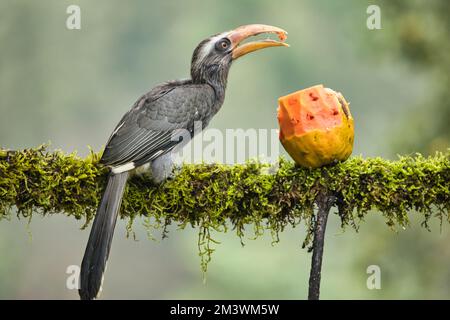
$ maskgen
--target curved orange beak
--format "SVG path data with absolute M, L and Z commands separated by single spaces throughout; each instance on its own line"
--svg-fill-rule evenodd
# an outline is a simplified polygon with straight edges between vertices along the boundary
M 251 52 L 270 47 L 274 47 L 281 46 L 288 47 L 289 45 L 283 42 L 287 37 L 287 32 L 280 28 L 272 26 L 260 24 L 252 24 L 239 27 L 236 29 L 229 32 L 227 36 L 232 44 L 232 55 L 233 61 Z M 242 45 L 239 45 L 241 42 L 250 37 L 258 35 L 265 33 L 276 33 L 280 41 L 273 40 L 269 39 L 265 40 L 249 42 Z

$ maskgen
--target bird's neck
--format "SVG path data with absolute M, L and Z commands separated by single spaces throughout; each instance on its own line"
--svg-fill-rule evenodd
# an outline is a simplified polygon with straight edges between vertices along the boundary
M 223 101 L 225 96 L 225 92 L 227 84 L 228 73 L 229 69 L 228 68 L 224 68 L 218 65 L 212 65 L 197 72 L 192 72 L 191 76 L 194 83 L 203 84 L 207 84 L 211 86 L 215 91 L 216 97 L 219 101 Z

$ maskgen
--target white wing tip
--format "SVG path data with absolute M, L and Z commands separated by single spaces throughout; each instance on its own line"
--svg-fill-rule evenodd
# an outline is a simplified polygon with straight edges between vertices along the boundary
M 135 166 L 134 162 L 131 162 L 117 167 L 113 167 L 112 169 L 112 173 L 117 174 L 124 172 L 129 171 L 135 168 Z

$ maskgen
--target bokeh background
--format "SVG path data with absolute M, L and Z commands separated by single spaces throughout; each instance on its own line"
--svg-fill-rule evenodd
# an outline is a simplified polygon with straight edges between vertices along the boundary
M 399 154 L 423 153 L 429 155 L 438 150 L 444 151 L 450 146 L 450 35 L 449 2 L 445 0 L 417 1 L 270 1 L 211 1 L 27 0 L 1 0 L 0 5 L 0 146 L 12 149 L 31 147 L 51 141 L 51 148 L 87 155 L 89 145 L 99 151 L 117 122 L 141 94 L 162 81 L 188 76 L 191 53 L 197 44 L 209 35 L 249 23 L 263 23 L 279 26 L 289 31 L 290 48 L 266 50 L 239 60 L 232 68 L 225 104 L 210 126 L 223 130 L 227 128 L 276 128 L 276 97 L 319 83 L 342 92 L 350 102 L 356 125 L 355 153 L 367 157 L 380 156 L 393 159 Z M 283 233 L 279 244 L 272 246 L 269 234 L 255 240 L 247 239 L 244 248 L 233 232 L 214 235 L 220 242 L 209 266 L 207 281 L 203 283 L 196 243 L 198 230 L 170 228 L 169 238 L 162 241 L 149 241 L 140 221 L 134 223 L 137 241 L 126 237 L 126 221 L 120 221 L 117 226 L 102 297 L 132 299 L 222 298 L 273 299 L 306 299 L 310 254 L 300 248 L 305 233 L 303 228 L 290 229 Z M 432 223 L 430 232 L 420 226 L 420 215 L 411 212 L 411 226 L 404 230 L 390 231 L 379 213 L 373 211 L 362 224 L 358 233 L 350 229 L 341 232 L 337 215 L 331 215 L 327 232 L 322 282 L 322 299 L 414 299 L 450 299 L 450 236 L 448 224 Z M 36 215 L 31 222 L 13 218 L 9 221 L 0 221 L 0 299 L 77 299 L 77 292 L 66 288 L 66 267 L 80 264 L 89 230 L 80 230 L 83 222 L 60 215 L 42 218 Z M 81 6 L 81 30 L 68 30 L 65 25 L 67 7 L 70 3 Z M 366 26 L 368 4 L 380 5 L 382 30 L 369 30 Z M 368 265 L 379 265 L 382 277 L 380 290 L 368 290 L 366 285 Z

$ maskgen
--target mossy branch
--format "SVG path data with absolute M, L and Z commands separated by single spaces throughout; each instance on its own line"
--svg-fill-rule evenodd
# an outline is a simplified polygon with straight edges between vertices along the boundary
M 318 169 L 307 169 L 298 167 L 288 160 L 280 159 L 278 168 L 265 164 L 250 162 L 244 165 L 228 165 L 210 164 L 184 165 L 173 179 L 159 186 L 154 185 L 147 175 L 133 176 L 128 183 L 121 210 L 121 217 L 132 220 L 138 216 L 145 216 L 145 226 L 165 229 L 169 224 L 175 224 L 182 228 L 191 225 L 199 228 L 199 247 L 204 271 L 213 249 L 209 246 L 212 240 L 211 231 L 227 231 L 231 226 L 242 240 L 244 233 L 244 228 L 250 226 L 257 237 L 267 230 L 272 234 L 274 241 L 278 241 L 278 234 L 287 226 L 295 226 L 304 221 L 307 228 L 304 246 L 309 246 L 314 232 L 314 204 L 318 195 L 325 191 L 335 197 L 342 226 L 352 225 L 356 229 L 370 209 L 376 209 L 381 213 L 389 226 L 406 226 L 409 220 L 407 212 L 416 211 L 423 217 L 423 225 L 427 227 L 428 220 L 434 216 L 442 221 L 449 220 L 450 198 L 450 152 L 426 158 L 420 155 L 401 157 L 396 161 L 390 161 L 379 158 L 365 159 L 355 156 L 345 162 Z M 10 217 L 13 207 L 17 208 L 17 217 L 30 217 L 34 214 L 46 215 L 60 213 L 90 222 L 94 216 L 106 179 L 107 169 L 98 164 L 99 154 L 93 152 L 83 159 L 74 154 L 65 154 L 61 152 L 48 152 L 44 146 L 33 149 L 11 152 L 0 150 L 0 219 Z

